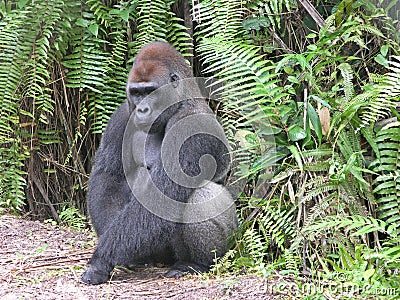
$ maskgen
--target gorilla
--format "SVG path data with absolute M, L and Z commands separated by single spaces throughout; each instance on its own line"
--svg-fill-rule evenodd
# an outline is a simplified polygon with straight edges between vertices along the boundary
M 115 266 L 131 267 L 140 264 L 161 263 L 172 266 L 164 276 L 178 278 L 188 273 L 208 271 L 215 257 L 223 255 L 227 248 L 227 237 L 238 227 L 234 201 L 226 188 L 222 185 L 230 165 L 228 145 L 222 129 L 201 94 L 200 88 L 194 81 L 191 69 L 181 54 L 166 42 L 152 42 L 144 47 L 136 56 L 126 84 L 127 99 L 112 115 L 103 134 L 90 177 L 87 197 L 89 214 L 94 228 L 98 236 L 98 244 L 82 277 L 82 281 L 89 284 L 100 284 L 109 280 L 111 272 Z

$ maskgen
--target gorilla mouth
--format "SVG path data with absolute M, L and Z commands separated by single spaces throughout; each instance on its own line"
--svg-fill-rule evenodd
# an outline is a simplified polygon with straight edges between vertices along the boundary
M 140 129 L 144 130 L 150 128 L 153 122 L 150 121 L 152 120 L 146 120 L 138 118 L 135 116 L 134 120 L 134 124 Z
M 160 122 L 155 121 L 153 122 L 146 122 L 142 121 L 144 122 L 135 122 L 135 124 L 139 130 L 140 130 L 149 134 L 160 134 L 165 132 L 165 125 L 164 125 Z

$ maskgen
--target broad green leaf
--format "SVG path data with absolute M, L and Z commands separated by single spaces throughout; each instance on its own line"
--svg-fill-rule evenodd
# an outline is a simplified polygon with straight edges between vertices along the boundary
M 297 141 L 304 139 L 306 137 L 306 133 L 303 128 L 298 125 L 299 124 L 295 124 L 290 127 L 289 127 L 288 131 L 289 139 L 294 142 Z
M 99 27 L 96 23 L 92 23 L 91 25 L 90 23 L 89 30 L 93 35 L 97 37 L 98 33 Z
M 300 83 L 296 76 L 288 76 L 288 81 L 292 82 L 293 83 L 299 84 Z
M 87 27 L 89 23 L 89 21 L 81 18 L 78 18 L 75 23 L 78 26 L 83 27 Z
M 130 11 L 129 9 L 125 9 L 121 11 L 120 12 L 119 14 L 122 19 L 126 22 L 130 21 L 129 20 Z
M 388 61 L 382 54 L 378 54 L 374 59 L 376 62 L 386 67 L 390 66 L 389 65 Z
M 385 44 L 386 45 L 382 45 L 380 49 L 380 51 L 381 55 L 385 57 L 387 55 L 389 47 L 389 45 Z
M 374 275 L 375 271 L 375 269 L 373 268 L 366 270 L 363 275 L 365 281 L 367 281 Z
M 313 107 L 310 103 L 307 103 L 307 113 L 313 127 L 315 131 L 318 138 L 319 144 L 321 144 L 322 136 L 322 126 L 319 117 L 317 113 Z
M 30 0 L 22 0 L 18 1 L 18 5 L 17 3 L 19 9 L 21 9 L 25 7 L 26 5 Z
M 252 17 L 247 19 L 242 22 L 242 26 L 247 30 L 259 30 L 264 27 L 268 27 L 270 25 L 270 21 L 267 18 L 263 17 Z
M 310 97 L 320 103 L 324 106 L 330 109 L 332 109 L 332 108 L 329 104 L 329 103 L 319 97 L 315 95 L 311 95 Z
M 316 51 L 318 49 L 317 45 L 311 44 L 312 45 L 308 45 L 307 48 L 311 51 Z
M 303 165 L 301 156 L 296 146 L 291 145 L 287 147 L 290 151 L 295 159 L 298 165 L 300 170 L 303 170 Z

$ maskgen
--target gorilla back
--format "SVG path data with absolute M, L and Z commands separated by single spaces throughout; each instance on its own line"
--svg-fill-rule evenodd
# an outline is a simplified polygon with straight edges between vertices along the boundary
M 228 191 L 220 184 L 229 168 L 230 160 L 224 134 L 205 101 L 197 97 L 198 89 L 189 79 L 194 76 L 181 54 L 168 44 L 161 42 L 153 42 L 144 47 L 135 58 L 127 83 L 127 100 L 113 114 L 104 132 L 90 177 L 87 197 L 89 212 L 94 228 L 99 238 L 97 246 L 82 278 L 83 283 L 98 284 L 107 281 L 113 268 L 118 265 L 129 266 L 136 264 L 159 262 L 173 265 L 164 276 L 179 277 L 187 273 L 208 271 L 215 256 L 224 254 L 227 247 L 227 238 L 237 226 L 237 221 L 234 202 Z

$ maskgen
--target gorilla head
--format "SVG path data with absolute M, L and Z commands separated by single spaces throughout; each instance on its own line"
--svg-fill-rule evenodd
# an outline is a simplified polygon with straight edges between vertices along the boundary
M 168 44 L 161 42 L 153 42 L 144 47 L 138 54 L 135 59 L 131 70 L 129 74 L 126 88 L 128 101 L 131 112 L 134 112 L 134 120 L 138 128 L 146 129 L 151 126 L 150 132 L 160 132 L 175 113 L 182 108 L 185 103 L 179 102 L 174 103 L 178 92 L 179 80 L 187 78 L 193 77 L 191 69 L 181 54 Z M 163 86 L 167 88 L 162 89 L 158 89 Z

